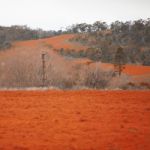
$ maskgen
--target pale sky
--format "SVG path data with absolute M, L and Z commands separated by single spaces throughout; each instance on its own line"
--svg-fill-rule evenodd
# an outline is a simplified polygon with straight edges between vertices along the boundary
M 140 18 L 145 19 L 150 18 L 150 0 L 0 0 L 0 25 L 6 26 L 15 25 L 26 25 L 32 28 L 41 28 L 47 30 L 53 29 L 56 30 L 60 29 L 61 27 L 65 27 L 73 24 L 86 22 L 87 23 L 92 23 L 98 20 L 107 21 L 105 22 L 109 23 L 116 20 L 125 21 L 140 19 Z

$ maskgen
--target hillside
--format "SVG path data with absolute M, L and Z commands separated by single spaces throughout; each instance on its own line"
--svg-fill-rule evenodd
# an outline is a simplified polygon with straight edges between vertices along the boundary
M 65 34 L 49 38 L 34 40 L 23 41 L 19 41 L 12 43 L 12 47 L 3 51 L 0 51 L 0 65 L 1 63 L 0 72 L 1 72 L 0 77 L 0 83 L 1 87 L 10 85 L 15 86 L 16 84 L 12 82 L 25 82 L 29 82 L 29 80 L 34 80 L 33 78 L 37 75 L 37 82 L 41 82 L 41 76 L 40 74 L 42 67 L 41 53 L 47 53 L 46 63 L 47 67 L 52 66 L 54 70 L 56 70 L 57 75 L 62 73 L 63 79 L 67 80 L 67 85 L 70 80 L 74 80 L 74 78 L 77 78 L 79 69 L 81 77 L 82 79 L 84 75 L 83 70 L 87 70 L 87 67 L 92 68 L 93 66 L 97 68 L 98 66 L 104 70 L 113 70 L 113 65 L 100 62 L 96 62 L 85 57 L 77 58 L 79 57 L 73 57 L 62 55 L 58 52 L 62 49 L 69 52 L 73 50 L 74 52 L 78 52 L 82 50 L 86 51 L 89 47 L 80 43 L 81 42 L 75 42 L 71 40 L 79 34 Z M 135 65 L 131 65 L 127 64 L 125 68 L 124 73 L 130 78 L 129 82 L 133 82 L 138 81 L 141 83 L 145 82 L 149 84 L 150 83 L 149 79 L 150 75 L 150 66 Z M 48 72 L 47 76 L 57 76 L 52 72 Z M 26 86 L 32 86 L 31 82 L 23 85 Z M 34 86 L 40 86 L 40 84 L 35 83 Z M 17 80 L 19 78 L 15 76 L 20 76 L 20 81 Z M 26 74 L 28 71 L 28 79 Z M 53 78 L 49 80 L 55 80 Z M 68 84 L 73 84 L 72 82 Z M 21 80 L 26 80 L 22 81 Z

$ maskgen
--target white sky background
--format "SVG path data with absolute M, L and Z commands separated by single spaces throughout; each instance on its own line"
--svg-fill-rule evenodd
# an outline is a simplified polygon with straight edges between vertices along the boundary
M 108 23 L 118 20 L 123 21 L 139 19 L 141 18 L 144 19 L 150 18 L 150 0 L 0 0 L 0 25 L 6 26 L 17 25 L 26 25 L 32 28 L 41 28 L 47 30 L 53 29 L 56 30 L 60 29 L 61 27 L 65 27 L 77 23 L 81 23 L 85 22 L 88 23 L 92 23 L 98 20 L 106 21 Z

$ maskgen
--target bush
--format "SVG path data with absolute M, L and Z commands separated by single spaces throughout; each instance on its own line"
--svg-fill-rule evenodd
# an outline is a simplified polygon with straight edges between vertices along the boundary
M 124 74 L 120 75 L 122 76 L 114 76 L 110 82 L 109 83 L 108 87 L 111 89 L 116 89 L 117 88 L 122 89 L 126 90 L 124 89 L 129 89 L 133 87 L 134 87 L 134 85 L 131 81 L 133 80 L 131 79 L 130 79 L 128 75 Z
M 6 49 L 11 47 L 11 43 L 7 41 L 4 41 L 4 42 L 0 44 L 0 51 L 2 49 Z
M 96 61 L 100 61 L 101 59 L 102 51 L 98 48 L 88 48 L 85 52 L 86 57 L 92 60 Z
M 94 61 L 100 61 L 101 59 L 102 52 L 101 51 L 99 48 L 89 48 L 85 50 L 81 50 L 77 51 L 73 49 L 64 49 L 62 48 L 58 50 L 59 54 L 63 55 L 64 56 L 76 58 L 85 58 L 85 57 L 90 59 Z
M 109 83 L 113 76 L 113 72 L 112 70 L 106 71 L 105 71 L 101 69 L 96 68 L 93 68 L 89 69 L 86 73 L 86 75 L 84 81 L 85 86 L 89 87 L 90 88 L 101 89 L 102 87 L 102 89 L 107 87 L 109 84 Z
M 141 82 L 140 85 L 142 87 L 147 88 L 145 89 L 150 89 L 150 83 L 145 82 Z

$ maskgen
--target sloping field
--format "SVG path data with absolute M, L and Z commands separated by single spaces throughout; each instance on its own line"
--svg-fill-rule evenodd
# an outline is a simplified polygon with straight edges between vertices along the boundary
M 70 42 L 69 40 L 75 36 L 75 34 L 63 34 L 65 35 L 54 36 L 56 37 L 42 39 L 36 40 L 32 40 L 19 42 L 15 42 L 14 45 L 16 47 L 29 47 L 44 46 L 48 46 L 53 48 L 54 49 L 60 49 L 62 48 L 67 49 L 82 50 L 86 49 L 88 47 L 86 47 L 79 43 L 75 42 Z
M 5 61 L 5 59 L 10 59 L 10 57 L 14 57 L 13 58 L 16 56 L 18 58 L 24 59 L 23 57 L 27 56 L 29 57 L 27 58 L 32 60 L 33 55 L 35 58 L 37 54 L 38 56 L 44 51 L 49 53 L 51 54 L 48 54 L 53 56 L 52 52 L 50 53 L 50 49 L 62 49 L 60 48 L 69 49 L 82 50 L 87 49 L 87 47 L 82 45 L 82 44 L 75 42 L 70 42 L 69 40 L 75 36 L 75 34 L 63 34 L 65 35 L 60 35 L 55 37 L 42 39 L 36 40 L 32 40 L 15 42 L 13 43 L 13 47 L 6 51 L 2 52 L 0 52 L 0 60 L 3 61 L 1 60 Z M 146 75 L 146 76 L 150 75 L 150 66 L 132 65 L 126 65 L 126 67 L 124 71 L 124 73 L 126 73 L 129 75 Z M 77 63 L 86 64 L 88 65 L 92 63 L 92 61 L 88 59 L 80 58 L 82 59 L 73 59 L 72 63 Z M 102 62 L 101 67 L 108 68 L 113 68 L 113 64 L 103 63 Z
M 150 91 L 90 91 L 85 91 L 14 91 L 0 92 L 0 150 L 150 150 Z
M 0 52 L 0 81 L 5 81 L 6 79 L 6 83 L 11 78 L 10 75 L 14 74 L 15 70 L 15 69 L 19 68 L 19 64 L 21 69 L 22 68 L 28 65 L 33 66 L 34 66 L 35 70 L 41 68 L 41 56 L 42 52 L 47 53 L 46 63 L 55 62 L 53 63 L 55 67 L 56 68 L 60 68 L 66 70 L 66 74 L 69 72 L 73 72 L 72 70 L 74 65 L 88 66 L 97 64 L 86 58 L 74 59 L 69 59 L 65 57 L 63 57 L 54 51 L 52 50 L 56 49 L 60 49 L 62 48 L 66 49 L 83 50 L 87 48 L 79 43 L 75 42 L 71 42 L 68 40 L 72 38 L 76 35 L 74 34 L 66 34 L 58 36 L 55 37 L 36 40 L 32 40 L 24 41 L 14 42 L 12 47 L 10 49 L 3 51 Z M 124 73 L 128 75 L 132 78 L 133 82 L 137 82 L 140 83 L 142 82 L 150 84 L 150 66 L 130 65 L 126 65 L 126 67 L 124 71 Z M 113 69 L 113 65 L 112 64 L 104 63 L 99 63 L 101 68 L 108 69 Z M 27 67 L 26 68 L 26 72 L 30 72 L 29 69 L 31 68 Z

